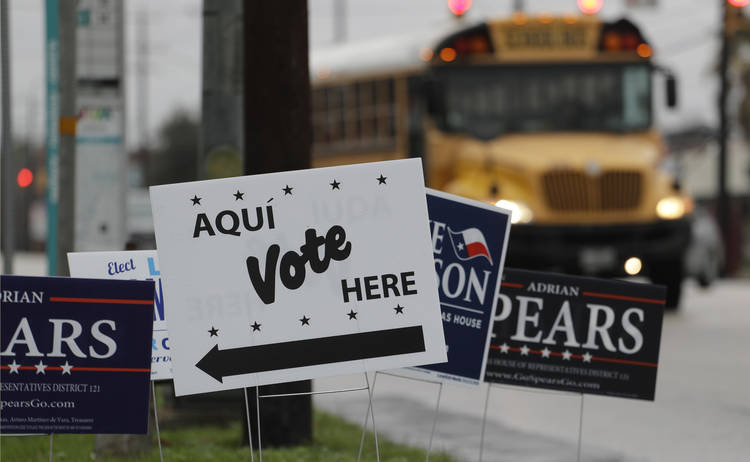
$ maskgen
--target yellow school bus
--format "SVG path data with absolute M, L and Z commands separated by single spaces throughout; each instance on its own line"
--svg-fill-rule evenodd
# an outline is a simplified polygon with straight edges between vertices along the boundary
M 517 14 L 511 18 L 485 21 L 469 26 L 454 23 L 449 30 L 420 32 L 364 43 L 351 43 L 311 55 L 313 144 L 313 164 L 321 166 L 418 156 L 423 159 L 428 186 L 513 210 L 507 266 L 603 276 L 644 275 L 668 287 L 668 306 L 677 306 L 683 274 L 683 262 L 690 235 L 691 200 L 663 166 L 667 149 L 658 130 L 654 128 L 653 104 L 675 105 L 675 80 L 652 60 L 653 50 L 636 25 L 625 19 L 608 23 L 591 16 L 529 16 Z M 664 84 L 664 103 L 654 101 L 652 83 Z

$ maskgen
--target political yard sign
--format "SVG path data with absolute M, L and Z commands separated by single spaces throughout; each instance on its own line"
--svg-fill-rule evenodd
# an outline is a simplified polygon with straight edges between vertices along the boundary
M 182 395 L 291 381 L 340 374 L 445 362 L 446 354 L 431 246 L 421 164 L 418 159 L 395 161 L 232 178 L 150 187 L 151 202 L 169 322 L 176 395 Z
M 153 330 L 151 345 L 152 356 L 151 369 L 151 380 L 158 380 L 172 379 L 171 354 L 164 307 L 165 301 L 157 252 L 153 249 L 143 251 L 83 252 L 68 253 L 68 262 L 71 276 L 83 278 L 142 280 L 154 281 L 155 292 L 154 297 Z
M 11 276 L 0 276 L 0 433 L 146 433 L 148 420 L 150 363 L 151 357 L 149 343 L 152 327 L 154 282 Z
M 648 400 L 654 399 L 666 288 L 660 286 L 519 270 L 506 268 L 501 286 L 485 378 L 488 382 Z
M 483 378 L 493 319 L 497 302 L 496 289 L 500 283 L 510 228 L 510 212 L 495 206 L 428 189 L 427 198 L 433 256 L 437 276 L 448 362 L 424 366 L 412 369 L 442 381 L 478 385 Z

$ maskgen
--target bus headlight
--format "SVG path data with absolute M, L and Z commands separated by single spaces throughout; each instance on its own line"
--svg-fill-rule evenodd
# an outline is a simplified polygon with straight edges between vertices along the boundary
M 690 212 L 691 204 L 689 199 L 678 196 L 669 196 L 662 199 L 657 203 L 656 212 L 660 218 L 669 220 L 682 218 L 685 214 Z
M 524 223 L 528 223 L 532 221 L 533 217 L 533 213 L 527 205 L 519 201 L 513 201 L 503 199 L 496 201 L 495 205 L 499 207 L 504 208 L 511 211 L 511 224 Z

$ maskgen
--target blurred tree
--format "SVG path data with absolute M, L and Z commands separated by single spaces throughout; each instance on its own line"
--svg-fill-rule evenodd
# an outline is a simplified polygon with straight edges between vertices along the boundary
M 184 109 L 179 109 L 172 114 L 158 130 L 157 148 L 150 153 L 149 167 L 146 175 L 147 185 L 153 185 L 189 181 L 197 180 L 197 161 L 199 141 L 199 121 L 196 115 Z

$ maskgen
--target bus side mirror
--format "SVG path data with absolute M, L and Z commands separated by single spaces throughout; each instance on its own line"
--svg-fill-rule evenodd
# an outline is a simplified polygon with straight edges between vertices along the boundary
M 675 108 L 677 105 L 677 83 L 675 77 L 672 75 L 666 75 L 666 103 L 668 108 Z

